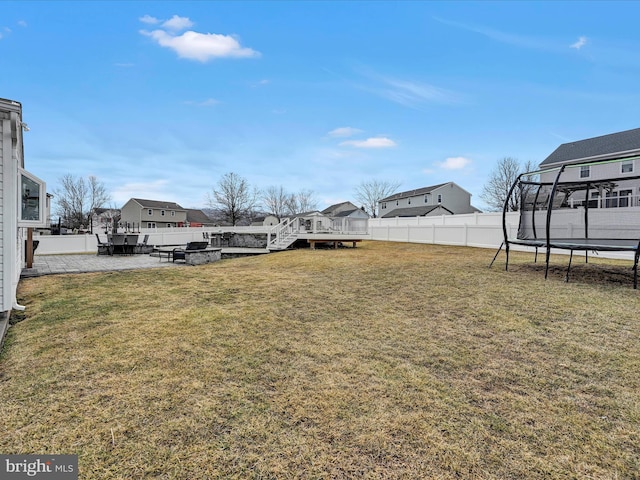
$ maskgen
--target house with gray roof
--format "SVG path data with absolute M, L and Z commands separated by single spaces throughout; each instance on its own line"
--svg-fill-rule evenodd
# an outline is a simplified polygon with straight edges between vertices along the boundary
M 194 209 L 186 209 L 186 221 L 187 225 L 192 227 L 213 226 L 215 225 L 215 222 L 208 217 L 202 210 Z M 184 226 L 179 224 L 178 226 Z
M 336 218 L 360 218 L 367 219 L 371 217 L 366 213 L 363 209 L 359 208 L 351 202 L 347 201 L 332 205 L 323 210 L 321 213 L 329 217 Z
M 558 167 L 576 165 L 572 168 L 566 168 L 563 174 L 563 181 L 569 181 L 589 184 L 589 207 L 613 208 L 639 206 L 640 182 L 640 128 L 629 130 L 562 144 L 551 153 L 539 166 L 541 170 L 547 170 L 540 174 L 540 181 L 545 182 L 553 182 L 557 175 L 557 170 L 550 170 Z M 584 203 L 585 190 L 572 195 L 572 204 L 576 206 Z
M 453 182 L 444 183 L 407 191 L 394 194 L 378 201 L 378 210 L 380 217 L 385 218 L 433 215 L 474 213 L 480 211 L 471 205 L 471 194 Z
M 151 200 L 135 198 L 131 198 L 121 209 L 121 219 L 120 221 L 122 225 L 131 225 L 135 227 L 146 228 L 169 228 L 184 225 L 187 221 L 187 210 L 175 202 Z

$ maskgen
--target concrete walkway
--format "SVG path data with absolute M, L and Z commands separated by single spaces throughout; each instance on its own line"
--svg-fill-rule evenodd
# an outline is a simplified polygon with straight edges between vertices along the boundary
M 77 254 L 61 255 L 35 255 L 32 269 L 22 269 L 21 278 L 25 278 L 56 274 L 117 271 L 122 270 L 132 270 L 150 268 L 182 267 L 189 266 L 182 262 L 175 263 L 166 260 L 166 256 L 161 260 L 156 254 L 116 255 Z M 253 248 L 222 248 L 222 258 L 230 258 L 264 254 L 270 253 L 267 249 Z

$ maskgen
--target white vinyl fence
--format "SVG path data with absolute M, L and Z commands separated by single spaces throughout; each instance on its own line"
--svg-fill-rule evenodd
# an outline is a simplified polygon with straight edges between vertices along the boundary
M 502 212 L 423 217 L 402 217 L 385 219 L 377 218 L 368 220 L 368 229 L 370 240 L 463 246 L 497 249 L 503 241 Z M 97 253 L 96 235 L 87 235 L 33 236 L 40 242 L 35 255 L 81 253 Z M 202 227 L 190 228 L 141 229 L 139 238 L 141 242 L 145 234 L 150 234 L 148 245 L 183 245 L 188 242 L 202 240 L 204 231 L 210 234 L 223 233 L 221 228 Z M 507 230 L 510 238 L 516 238 L 519 220 L 519 212 L 507 213 Z M 270 227 L 225 227 L 224 232 L 247 233 L 267 233 Z M 630 258 L 629 254 L 617 252 L 599 252 L 599 256 L 611 258 Z M 533 250 L 530 248 L 513 245 L 512 249 L 523 250 Z M 572 219 L 567 227 L 574 228 Z M 106 235 L 102 232 L 101 239 L 106 241 Z M 567 251 L 554 251 L 554 253 L 570 253 Z
M 369 220 L 369 231 L 373 240 L 439 244 L 489 248 L 498 248 L 503 241 L 502 218 L 502 212 L 497 213 L 479 213 L 459 215 L 446 215 L 430 217 L 401 217 L 384 219 L 378 218 Z M 518 226 L 519 213 L 507 213 L 508 233 L 510 237 L 516 235 Z

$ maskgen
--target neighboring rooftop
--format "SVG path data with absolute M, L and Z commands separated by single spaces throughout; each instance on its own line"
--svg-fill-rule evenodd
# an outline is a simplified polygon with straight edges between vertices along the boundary
M 178 204 L 173 202 L 163 201 L 150 200 L 146 199 L 133 198 L 130 200 L 133 200 L 139 204 L 143 207 L 150 208 L 160 208 L 178 210 L 186 210 Z
M 445 185 L 450 182 L 439 184 L 408 191 L 397 193 L 387 197 L 380 200 L 382 202 L 390 201 L 424 194 L 429 193 L 434 190 Z
M 590 159 L 607 158 L 617 158 L 636 154 L 640 154 L 640 128 L 605 135 L 563 144 L 554 150 L 540 165 L 550 165 L 567 163 Z
M 432 205 L 430 206 L 424 206 L 401 208 L 396 208 L 385 214 L 381 218 L 409 217 L 423 216 L 427 215 L 435 210 L 444 210 L 450 214 L 454 214 L 452 211 L 441 205 Z
M 187 209 L 187 219 L 186 217 L 187 222 L 192 223 L 209 224 L 214 223 L 202 210 L 194 209 Z

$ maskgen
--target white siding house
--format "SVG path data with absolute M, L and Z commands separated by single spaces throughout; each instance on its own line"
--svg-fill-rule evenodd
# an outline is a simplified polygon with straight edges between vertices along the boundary
M 547 170 L 540 174 L 540 181 L 553 183 L 559 170 L 548 170 L 566 165 L 561 177 L 563 182 L 581 182 L 589 185 L 589 207 L 615 208 L 640 207 L 640 128 L 562 144 L 540 164 L 540 169 Z M 571 203 L 575 206 L 583 204 L 586 190 L 572 194 Z M 583 165 L 590 162 L 595 162 L 590 165 Z
M 479 212 L 476 208 L 471 205 L 471 194 L 453 182 L 445 183 L 399 193 L 387 197 L 379 201 L 378 206 L 379 216 L 383 218 L 390 218 L 398 216 L 425 216 L 439 209 L 440 214 L 462 214 Z M 442 209 L 435 208 L 442 207 Z
M 16 302 L 16 290 L 22 269 L 25 265 L 25 240 L 28 236 L 28 228 L 46 227 L 47 215 L 47 199 L 45 183 L 24 169 L 23 146 L 22 132 L 27 129 L 22 120 L 22 107 L 20 103 L 12 100 L 0 99 L 0 276 L 0 341 L 4 336 L 11 309 L 25 309 Z
M 329 206 L 321 212 L 324 215 L 331 217 L 354 218 L 366 219 L 370 218 L 369 214 L 364 211 L 364 209 L 359 208 L 351 202 L 347 201 Z
M 121 208 L 121 216 L 120 223 L 123 225 L 132 225 L 136 228 L 168 228 L 182 226 L 187 222 L 187 210 L 173 202 L 132 198 Z

